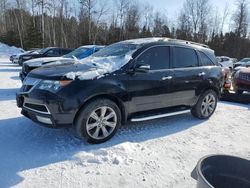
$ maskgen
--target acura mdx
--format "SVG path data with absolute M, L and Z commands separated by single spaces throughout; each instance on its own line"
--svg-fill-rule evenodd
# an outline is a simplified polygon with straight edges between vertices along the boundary
M 142 39 L 129 40 L 116 43 L 105 48 L 76 64 L 70 65 L 63 65 L 36 69 L 29 74 L 25 79 L 22 87 L 17 95 L 17 104 L 22 110 L 23 115 L 40 124 L 53 128 L 69 126 L 73 126 L 79 136 L 92 143 L 100 143 L 109 140 L 116 132 L 120 125 L 129 121 L 136 122 L 143 121 L 191 112 L 192 115 L 200 119 L 208 119 L 215 111 L 224 81 L 222 71 L 217 61 L 213 51 L 208 46 L 185 41 L 163 38 L 148 38 Z

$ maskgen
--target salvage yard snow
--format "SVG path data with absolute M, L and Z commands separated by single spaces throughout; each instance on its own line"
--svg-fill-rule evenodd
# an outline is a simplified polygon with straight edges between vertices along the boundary
M 65 129 L 55 130 L 41 127 L 21 115 L 15 103 L 15 94 L 21 85 L 17 75 L 21 68 L 2 60 L 0 64 L 0 70 L 1 74 L 0 81 L 0 188 L 11 187 L 44 187 L 49 188 L 66 187 L 91 187 L 95 188 L 112 187 L 161 187 L 188 188 L 195 187 L 196 183 L 189 175 L 200 158 L 209 154 L 228 154 L 235 155 L 250 159 L 250 106 L 233 103 L 220 102 L 216 112 L 209 120 L 205 121 L 195 119 L 189 114 L 166 118 L 147 122 L 131 123 L 121 127 L 116 136 L 106 143 L 95 145 L 91 145 L 75 138 L 69 130 Z
M 12 47 L 0 42 L 0 58 L 3 56 L 8 56 L 18 54 L 22 52 L 22 49 L 21 48 L 17 48 L 13 46 Z

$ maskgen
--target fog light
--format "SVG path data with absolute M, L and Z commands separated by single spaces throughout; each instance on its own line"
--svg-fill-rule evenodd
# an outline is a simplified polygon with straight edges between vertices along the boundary
M 40 117 L 42 116 L 36 116 L 37 120 L 42 123 L 47 124 L 52 124 L 52 122 L 50 118 Z

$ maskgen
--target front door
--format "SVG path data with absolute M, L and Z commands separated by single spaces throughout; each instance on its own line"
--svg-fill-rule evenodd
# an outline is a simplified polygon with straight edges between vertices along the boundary
M 149 48 L 136 58 L 134 62 L 134 67 L 138 67 L 140 65 L 150 65 L 150 70 L 147 72 L 135 72 L 129 76 L 129 81 L 128 88 L 130 99 L 130 113 L 160 108 L 171 106 L 171 100 L 169 97 L 169 89 L 172 83 L 173 74 L 171 70 L 169 69 L 170 65 L 170 46 L 156 46 Z

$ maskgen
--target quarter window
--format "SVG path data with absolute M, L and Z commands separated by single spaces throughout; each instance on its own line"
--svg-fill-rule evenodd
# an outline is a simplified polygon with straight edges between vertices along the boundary
M 203 53 L 204 52 L 199 52 L 201 60 L 201 61 L 202 66 L 212 66 L 215 64 L 207 57 L 208 56 Z
M 196 52 L 192 49 L 179 47 L 175 47 L 175 58 L 173 68 L 182 68 L 193 67 L 197 67 L 198 65 L 198 60 Z
M 140 65 L 141 64 L 145 64 L 150 65 L 150 69 L 153 70 L 168 69 L 170 66 L 170 47 L 164 46 L 157 46 L 159 47 L 154 47 L 147 50 L 140 56 L 137 59 L 136 63 Z

